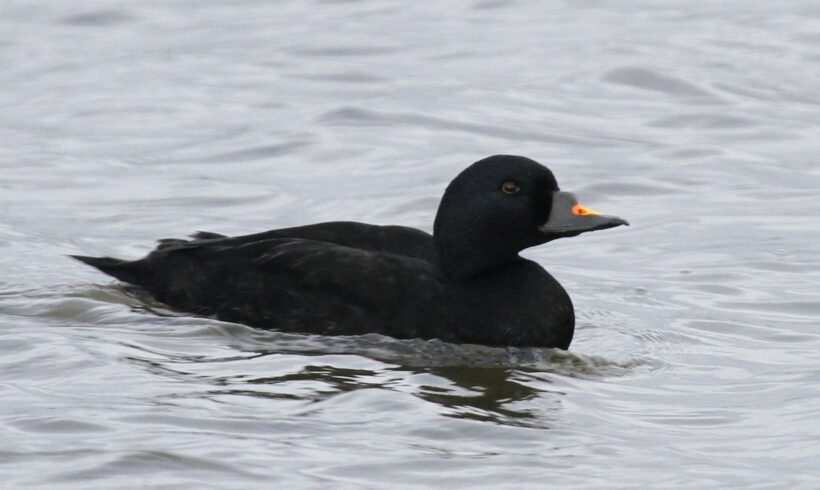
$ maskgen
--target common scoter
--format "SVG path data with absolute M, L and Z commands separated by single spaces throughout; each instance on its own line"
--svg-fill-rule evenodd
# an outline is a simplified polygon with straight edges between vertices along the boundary
M 497 155 L 478 161 L 459 174 L 447 187 L 435 218 L 433 234 L 402 226 L 379 226 L 353 222 L 329 222 L 233 237 L 206 232 L 195 233 L 190 240 L 172 239 L 161 240 L 155 250 L 142 259 L 131 261 L 105 257 L 72 256 L 122 281 L 138 286 L 160 301 L 178 310 L 267 329 L 333 335 L 378 333 L 398 338 L 419 338 L 496 346 L 569 347 L 575 329 L 573 304 L 563 287 L 537 263 L 518 256 L 521 250 L 559 238 L 575 236 L 584 232 L 628 225 L 625 219 L 602 215 L 579 204 L 571 193 L 560 191 L 551 170 L 533 160 L 519 156 Z

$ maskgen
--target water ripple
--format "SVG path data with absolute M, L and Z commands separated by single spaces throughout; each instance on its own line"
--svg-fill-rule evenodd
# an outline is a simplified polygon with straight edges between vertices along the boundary
M 0 33 L 0 138 L 0 374 L 0 472 L 7 487 L 76 488 L 158 487 L 419 488 L 661 487 L 666 488 L 814 488 L 818 486 L 818 332 L 820 141 L 817 136 L 818 10 L 813 2 L 592 2 L 543 5 L 494 0 L 440 4 L 379 1 L 131 3 L 90 1 L 79 7 L 53 2 L 4 2 Z M 377 336 L 323 337 L 267 331 L 176 313 L 69 260 L 67 252 L 139 257 L 160 237 L 179 237 L 200 229 L 236 234 L 340 218 L 430 227 L 439 197 L 450 178 L 469 162 L 497 152 L 522 154 L 550 164 L 564 189 L 575 191 L 592 207 L 627 217 L 635 226 L 553 242 L 527 251 L 565 286 L 576 304 L 577 328 L 571 351 L 492 348 Z

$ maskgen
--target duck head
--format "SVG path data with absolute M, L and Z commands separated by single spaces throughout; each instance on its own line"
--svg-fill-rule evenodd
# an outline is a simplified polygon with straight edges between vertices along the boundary
M 516 259 L 521 250 L 559 238 L 575 236 L 584 232 L 604 229 L 629 224 L 624 219 L 599 213 L 581 205 L 571 193 L 560 190 L 553 174 L 547 167 L 523 156 L 496 155 L 478 161 L 460 173 L 448 186 L 439 206 L 434 225 L 434 240 L 441 268 L 450 279 L 463 280 Z

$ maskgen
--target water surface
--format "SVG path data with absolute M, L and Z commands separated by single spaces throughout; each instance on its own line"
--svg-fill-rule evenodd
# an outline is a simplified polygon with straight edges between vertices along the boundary
M 544 4 L 508 1 L 418 2 L 109 2 L 4 2 L 0 19 L 0 314 L 0 472 L 6 485 L 51 488 L 177 487 L 380 488 L 454 487 L 531 488 L 557 487 L 816 488 L 820 485 L 820 297 L 820 164 L 820 54 L 820 9 L 815 2 L 571 2 Z M 571 350 L 500 349 L 371 336 L 330 338 L 271 332 L 160 311 L 107 278 L 64 257 L 71 253 L 137 257 L 151 249 L 153 240 L 203 230 L 234 234 L 341 218 L 430 229 L 439 197 L 450 179 L 472 161 L 497 153 L 522 154 L 551 165 L 564 189 L 576 191 L 590 207 L 627 217 L 634 226 L 558 241 L 526 252 L 562 281 L 575 302 L 579 326 Z

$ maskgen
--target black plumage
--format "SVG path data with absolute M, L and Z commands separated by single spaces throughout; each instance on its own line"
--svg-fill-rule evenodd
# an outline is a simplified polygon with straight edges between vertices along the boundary
M 78 256 L 73 257 L 125 282 L 139 286 L 163 303 L 180 310 L 263 328 L 331 335 L 379 333 L 399 338 L 437 338 L 443 341 L 503 346 L 569 347 L 574 332 L 574 313 L 571 300 L 559 283 L 537 263 L 519 257 L 519 251 L 554 239 L 625 224 L 623 219 L 598 214 L 579 205 L 572 195 L 561 191 L 549 169 L 525 157 L 498 155 L 474 163 L 453 180 L 445 192 L 436 217 L 433 235 L 408 227 L 371 225 L 352 222 L 330 222 L 234 237 L 202 232 L 193 235 L 191 240 L 162 239 L 155 251 L 136 261 Z

